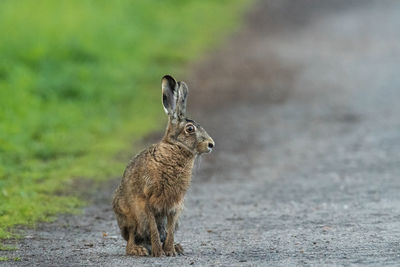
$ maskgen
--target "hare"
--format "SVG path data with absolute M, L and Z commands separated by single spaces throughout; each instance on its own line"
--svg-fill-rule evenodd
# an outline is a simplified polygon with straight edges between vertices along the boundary
M 186 117 L 186 109 L 188 89 L 184 82 L 177 82 L 171 76 L 167 75 L 162 78 L 162 102 L 165 112 L 168 116 L 168 123 L 165 134 L 160 142 L 149 147 L 132 159 L 126 168 L 119 186 L 114 193 L 113 202 L 113 207 L 122 236 L 127 242 L 126 255 L 146 256 L 150 254 L 155 257 L 164 256 L 174 256 L 184 253 L 182 246 L 174 242 L 174 234 L 179 216 L 183 208 L 184 196 L 190 184 L 194 160 L 198 155 L 211 152 L 215 144 L 213 140 L 199 124 Z

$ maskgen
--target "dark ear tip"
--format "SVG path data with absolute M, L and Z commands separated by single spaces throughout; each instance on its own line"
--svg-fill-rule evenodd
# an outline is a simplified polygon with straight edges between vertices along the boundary
M 165 75 L 164 77 L 163 75 L 162 82 L 162 87 L 169 87 L 169 88 L 172 92 L 176 90 L 175 89 L 177 83 L 173 77 L 169 75 Z
M 167 74 L 168 75 L 164 75 L 162 78 L 162 80 L 175 81 L 175 80 L 172 76 Z

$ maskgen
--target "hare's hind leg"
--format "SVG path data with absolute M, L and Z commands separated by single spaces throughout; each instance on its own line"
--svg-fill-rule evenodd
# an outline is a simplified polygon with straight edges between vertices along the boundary
M 129 233 L 128 235 L 128 239 L 126 249 L 126 253 L 127 255 L 144 256 L 148 256 L 149 254 L 148 250 L 143 246 L 139 245 L 136 244 L 135 239 L 135 231 L 133 227 L 131 227 L 127 229 Z
M 186 255 L 184 254 L 184 250 L 183 248 L 179 243 L 175 243 L 174 246 L 175 250 L 178 255 Z

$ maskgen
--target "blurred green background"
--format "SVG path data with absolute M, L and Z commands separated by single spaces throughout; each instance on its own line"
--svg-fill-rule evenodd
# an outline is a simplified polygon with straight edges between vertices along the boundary
M 72 193 L 74 181 L 85 179 L 95 182 L 121 175 L 129 157 L 136 152 L 132 143 L 150 131 L 163 128 L 165 123 L 160 98 L 160 79 L 165 74 L 170 73 L 179 77 L 184 75 L 185 66 L 202 55 L 219 42 L 238 25 L 238 21 L 248 4 L 249 0 L 186 0 L 143 1 L 67 0 L 63 1 L 43 0 L 1 0 L 0 5 L 0 238 L 12 237 L 12 226 L 18 224 L 32 224 L 39 220 L 50 220 L 55 213 L 75 211 L 83 202 Z

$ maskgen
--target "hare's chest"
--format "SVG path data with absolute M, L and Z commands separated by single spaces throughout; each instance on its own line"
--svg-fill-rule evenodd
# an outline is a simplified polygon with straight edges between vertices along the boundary
M 154 191 L 151 198 L 151 201 L 156 209 L 170 211 L 168 210 L 179 208 L 179 207 L 183 201 L 186 192 L 189 186 L 191 177 L 190 173 L 181 172 L 179 176 L 177 174 L 170 172 L 172 173 L 165 173 L 159 178 L 161 178 L 158 182 L 157 186 L 155 186 Z

